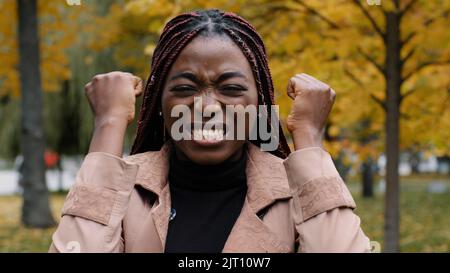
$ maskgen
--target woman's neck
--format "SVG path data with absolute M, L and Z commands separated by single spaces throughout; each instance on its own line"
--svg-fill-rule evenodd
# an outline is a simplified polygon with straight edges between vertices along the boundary
M 246 146 L 245 146 L 240 151 L 221 163 L 213 165 L 204 165 L 198 164 L 190 160 L 180 152 L 178 154 L 175 147 L 170 156 L 170 161 L 169 182 L 171 186 L 179 187 L 197 191 L 218 191 L 236 187 L 246 185 L 246 169 L 247 153 L 245 152 Z
M 224 162 L 229 161 L 238 161 L 243 155 L 244 151 L 246 151 L 247 147 L 247 146 L 245 143 L 241 149 L 239 149 L 228 158 L 224 160 Z M 173 149 L 172 153 L 177 157 L 177 160 L 184 161 L 191 161 L 192 163 L 192 160 L 188 158 L 185 154 L 172 143 L 171 144 L 171 145 Z

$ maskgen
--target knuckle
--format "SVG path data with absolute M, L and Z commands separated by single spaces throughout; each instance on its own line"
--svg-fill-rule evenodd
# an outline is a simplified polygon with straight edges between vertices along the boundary
M 97 83 L 105 77 L 106 76 L 102 74 L 98 74 L 94 76 L 91 81 L 93 83 Z
M 131 73 L 118 71 L 114 71 L 116 72 L 112 72 L 111 76 L 113 79 L 122 80 L 127 80 L 132 78 L 133 77 Z
M 336 94 L 336 92 L 331 88 L 329 88 L 329 93 L 330 91 L 331 95 L 335 96 Z
M 118 75 L 118 73 L 116 72 L 111 72 L 107 74 L 106 73 L 106 77 L 109 79 L 112 79 L 117 77 Z
M 114 71 L 112 72 L 110 72 L 105 75 L 109 78 L 115 78 L 120 77 L 120 72 Z

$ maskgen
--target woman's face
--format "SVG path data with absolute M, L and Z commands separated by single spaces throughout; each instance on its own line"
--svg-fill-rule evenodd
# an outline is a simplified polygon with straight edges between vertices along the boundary
M 189 159 L 199 164 L 217 164 L 229 159 L 238 158 L 241 154 L 245 140 L 239 140 L 222 137 L 220 130 L 194 130 L 194 113 L 222 110 L 224 114 L 217 124 L 216 128 L 221 128 L 226 122 L 225 115 L 226 105 L 257 106 L 258 102 L 257 89 L 250 65 L 240 48 L 226 35 L 208 37 L 200 36 L 192 40 L 180 53 L 167 76 L 162 96 L 162 111 L 167 132 L 171 132 L 172 126 L 180 117 L 171 117 L 172 108 L 178 105 L 185 105 L 190 109 L 192 131 L 190 140 L 182 139 L 174 142 L 178 156 L 185 159 Z M 237 121 L 237 114 L 233 119 L 229 119 L 227 126 L 234 126 L 236 133 L 238 125 L 245 126 L 245 132 L 249 132 L 253 121 L 246 118 L 243 124 Z M 196 126 L 203 127 L 211 118 L 203 114 L 203 118 L 197 119 Z M 194 97 L 201 98 L 201 104 L 198 99 L 194 104 Z M 223 134 L 228 132 L 224 129 Z

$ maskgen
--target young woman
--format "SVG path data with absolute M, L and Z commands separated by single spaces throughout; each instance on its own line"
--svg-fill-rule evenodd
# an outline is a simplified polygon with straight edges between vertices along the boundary
M 86 87 L 86 93 L 95 117 L 95 128 L 90 148 L 63 208 L 61 221 L 53 237 L 50 252 L 80 251 L 85 252 L 361 252 L 370 251 L 369 241 L 360 228 L 360 220 L 353 212 L 355 203 L 335 168 L 330 155 L 321 148 L 321 135 L 328 115 L 334 102 L 335 92 L 327 85 L 306 74 L 298 74 L 289 79 L 288 94 L 293 100 L 292 110 L 287 120 L 287 128 L 292 135 L 295 151 L 291 153 L 281 130 L 277 130 L 278 145 L 274 151 L 261 151 L 262 138 L 259 134 L 252 140 L 246 132 L 245 139 L 225 138 L 231 126 L 244 128 L 248 133 L 255 124 L 255 119 L 245 115 L 243 121 L 235 117 L 231 121 L 219 120 L 216 128 L 189 129 L 194 138 L 175 140 L 172 129 L 177 121 L 172 112 L 175 106 L 185 105 L 193 116 L 207 107 L 225 111 L 226 106 L 272 106 L 274 102 L 274 90 L 263 42 L 253 27 L 242 18 L 234 14 L 217 10 L 204 10 L 180 15 L 167 22 L 153 55 L 150 75 L 146 85 L 138 125 L 138 129 L 131 156 L 121 159 L 126 126 L 134 119 L 135 96 L 140 95 L 142 84 L 138 78 L 128 73 L 116 72 L 95 76 Z M 273 112 L 267 107 L 265 114 L 268 128 Z M 199 126 L 204 126 L 211 118 L 202 116 Z M 219 125 L 225 125 L 224 130 L 217 129 Z

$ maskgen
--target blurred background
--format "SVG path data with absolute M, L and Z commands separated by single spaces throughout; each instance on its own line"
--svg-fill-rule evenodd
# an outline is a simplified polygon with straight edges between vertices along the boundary
M 0 252 L 47 252 L 65 196 L 88 149 L 93 126 L 92 115 L 84 95 L 84 86 L 96 74 L 117 70 L 132 72 L 146 79 L 149 73 L 150 60 L 160 32 L 168 19 L 182 12 L 207 8 L 217 8 L 238 13 L 254 25 L 265 41 L 276 90 L 276 101 L 280 106 L 280 115 L 282 123 L 290 110 L 291 103 L 285 92 L 288 79 L 296 73 L 307 73 L 331 85 L 337 91 L 337 99 L 325 132 L 326 146 L 356 200 L 364 232 L 374 242 L 374 247 L 389 252 L 448 252 L 450 248 L 450 32 L 450 1 L 440 0 L 161 0 L 0 0 Z M 132 123 L 127 132 L 125 153 L 129 152 L 136 126 Z

